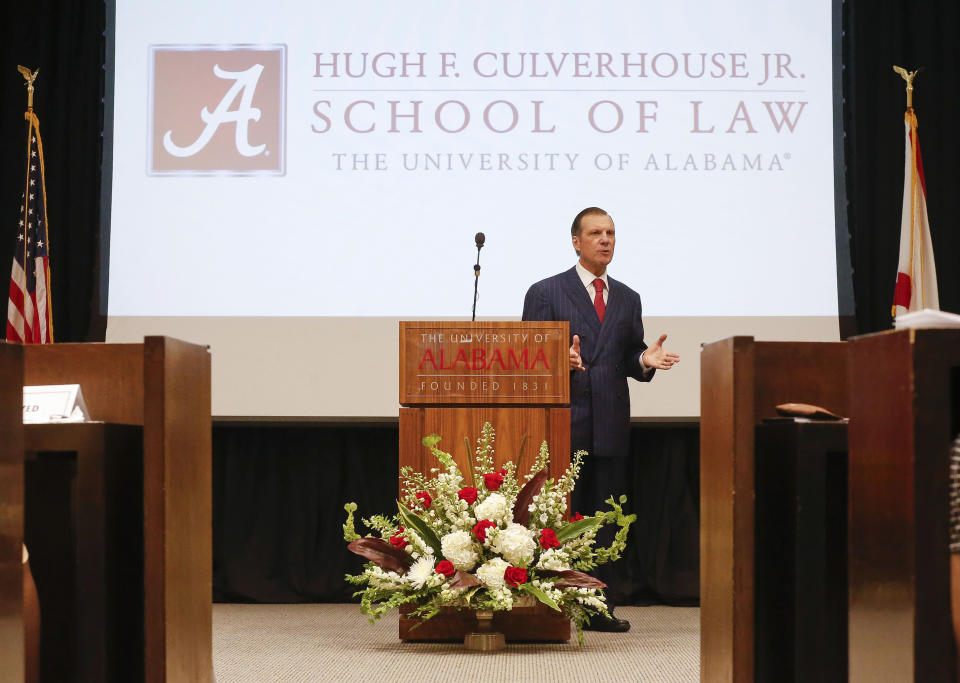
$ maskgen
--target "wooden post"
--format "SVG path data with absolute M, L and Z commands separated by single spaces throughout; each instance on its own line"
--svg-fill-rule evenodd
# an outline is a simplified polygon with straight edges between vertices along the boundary
M 0 669 L 5 680 L 22 681 L 24 676 L 23 566 L 22 561 L 22 550 L 24 519 L 24 492 L 23 481 L 24 435 L 22 421 L 22 393 L 24 366 L 22 345 L 0 342 Z

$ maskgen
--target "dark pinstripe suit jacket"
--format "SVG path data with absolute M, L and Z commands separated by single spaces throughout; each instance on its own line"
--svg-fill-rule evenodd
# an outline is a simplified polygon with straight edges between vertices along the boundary
M 569 321 L 571 338 L 575 334 L 580 336 L 582 359 L 587 371 L 571 371 L 571 452 L 582 449 L 594 457 L 626 456 L 629 451 L 629 428 L 630 416 L 627 377 L 649 382 L 655 371 L 643 375 L 639 358 L 645 348 L 640 296 L 628 287 L 608 276 L 608 298 L 603 325 L 599 321 L 594 306 L 575 269 L 571 269 L 530 286 L 525 298 L 522 319 L 533 321 Z

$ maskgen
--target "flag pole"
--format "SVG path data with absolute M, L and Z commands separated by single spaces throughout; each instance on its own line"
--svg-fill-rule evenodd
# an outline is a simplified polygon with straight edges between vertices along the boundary
M 901 76 L 906 83 L 905 87 L 907 100 L 905 115 L 905 120 L 910 129 L 911 159 L 911 180 L 910 235 L 909 239 L 911 259 L 911 268 L 909 274 L 912 282 L 916 279 L 912 267 L 915 247 L 914 240 L 914 227 L 916 223 L 916 135 L 917 121 L 913 106 L 914 80 L 920 69 L 909 71 L 905 68 L 894 65 L 893 70 Z M 892 305 L 891 313 L 892 317 L 896 318 L 896 305 Z M 923 294 L 921 285 L 921 299 Z
M 18 70 L 25 80 L 27 89 L 27 110 L 25 114 L 25 118 L 28 122 L 28 127 L 26 139 L 26 162 L 29 167 L 30 162 L 31 140 L 34 119 L 33 110 L 34 84 L 39 72 L 39 68 L 32 73 L 29 68 L 18 64 Z M 27 264 L 27 252 L 28 242 L 25 238 L 22 243 L 24 268 Z M 25 180 L 24 201 L 29 193 L 29 172 Z
M 926 190 L 917 131 L 918 120 L 913 107 L 914 82 L 922 67 L 912 71 L 893 65 L 893 70 L 902 77 L 906 84 L 907 105 L 904 116 L 905 130 L 905 165 L 904 188 L 901 221 L 900 254 L 893 303 L 891 310 L 892 317 L 896 318 L 899 306 L 906 312 L 927 308 L 939 309 L 935 269 L 926 204 Z

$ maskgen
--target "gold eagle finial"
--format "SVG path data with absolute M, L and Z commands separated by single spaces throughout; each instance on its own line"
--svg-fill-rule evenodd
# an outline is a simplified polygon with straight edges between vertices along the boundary
M 18 71 L 24 78 L 26 82 L 28 93 L 28 110 L 32 110 L 33 104 L 34 82 L 39 72 L 39 69 L 33 72 L 28 68 L 18 64 Z
M 922 67 L 913 71 L 909 71 L 901 67 L 893 65 L 894 71 L 900 75 L 906 82 L 907 100 L 907 108 L 912 110 L 912 100 L 914 87 L 913 82 L 918 73 L 922 70 Z

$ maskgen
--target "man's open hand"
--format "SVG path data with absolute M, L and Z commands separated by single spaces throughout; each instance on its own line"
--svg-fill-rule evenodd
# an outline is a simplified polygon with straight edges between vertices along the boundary
M 648 368 L 667 370 L 671 369 L 680 359 L 678 354 L 666 351 L 663 347 L 663 343 L 667 338 L 667 334 L 662 334 L 655 344 L 646 349 L 642 355 L 642 362 Z M 572 358 L 572 348 L 571 350 L 571 360 Z

